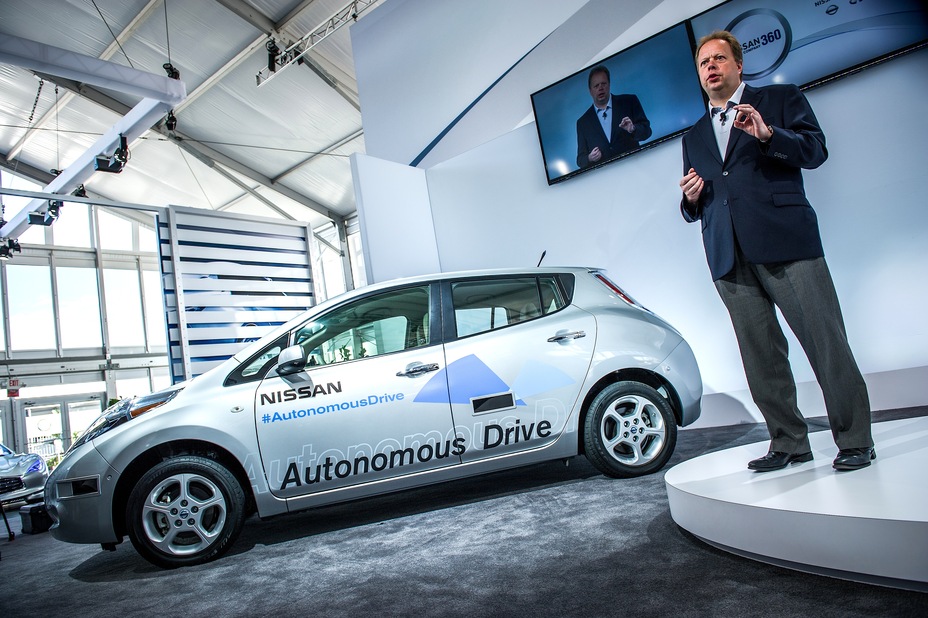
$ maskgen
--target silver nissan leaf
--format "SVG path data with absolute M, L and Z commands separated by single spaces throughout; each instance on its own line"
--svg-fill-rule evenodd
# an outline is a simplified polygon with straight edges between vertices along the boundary
M 692 350 L 675 329 L 636 302 L 596 268 L 547 268 L 450 273 L 392 281 L 359 289 L 320 304 L 203 375 L 160 392 L 117 403 L 102 414 L 75 443 L 46 483 L 45 500 L 56 539 L 77 543 L 99 543 L 107 550 L 128 536 L 138 552 L 155 565 L 167 568 L 211 562 L 229 549 L 250 514 L 266 517 L 583 453 L 605 476 L 633 477 L 661 470 L 674 450 L 678 429 L 699 417 L 702 382 Z

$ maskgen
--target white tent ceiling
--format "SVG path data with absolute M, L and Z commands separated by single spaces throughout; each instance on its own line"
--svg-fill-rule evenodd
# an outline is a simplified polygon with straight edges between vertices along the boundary
M 356 210 L 348 155 L 365 150 L 348 27 L 335 29 L 305 54 L 303 61 L 278 72 L 258 86 L 258 72 L 268 73 L 267 41 L 273 38 L 281 50 L 316 30 L 352 4 L 349 0 L 3 0 L 0 4 L 0 38 L 9 35 L 165 76 L 164 63 L 172 63 L 186 87 L 187 98 L 175 108 L 176 130 L 168 131 L 163 120 L 130 144 L 131 157 L 121 173 L 94 172 L 84 184 L 90 197 L 158 206 L 173 204 L 262 216 L 288 218 L 316 225 L 343 218 Z M 142 99 L 122 92 L 105 90 L 9 64 L 0 64 L 0 167 L 47 185 L 54 177 L 52 170 L 65 170 Z M 351 6 L 361 19 L 380 2 L 368 0 Z

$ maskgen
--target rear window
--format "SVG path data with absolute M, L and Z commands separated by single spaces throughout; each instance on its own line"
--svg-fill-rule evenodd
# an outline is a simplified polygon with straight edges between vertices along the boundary
M 456 333 L 459 338 L 506 327 L 535 319 L 562 309 L 569 302 L 555 275 L 532 277 L 518 277 L 456 282 L 451 285 Z

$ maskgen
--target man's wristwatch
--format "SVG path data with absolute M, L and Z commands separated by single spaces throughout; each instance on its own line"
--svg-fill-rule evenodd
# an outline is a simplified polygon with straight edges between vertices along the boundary
M 770 136 L 765 140 L 761 140 L 759 141 L 763 144 L 767 144 L 772 140 L 773 134 L 773 129 L 771 125 L 767 125 L 767 129 L 770 134 Z

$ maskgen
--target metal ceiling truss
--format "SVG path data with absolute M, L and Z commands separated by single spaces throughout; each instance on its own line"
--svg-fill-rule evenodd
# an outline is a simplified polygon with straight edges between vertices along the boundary
M 320 156 L 330 154 L 339 148 L 357 139 L 363 135 L 363 129 L 358 130 L 326 147 L 320 151 L 312 154 L 307 158 L 299 162 L 272 178 L 272 182 L 277 183 L 283 178 L 291 174 Z
M 38 184 L 46 185 L 54 179 L 54 175 L 45 169 L 37 168 L 27 163 L 20 161 L 9 161 L 0 155 L 0 168 L 9 172 L 23 176 Z
M 272 36 L 278 35 L 280 30 L 290 21 L 296 18 L 313 0 L 304 1 L 302 5 L 278 23 L 274 23 L 271 19 L 243 0 L 215 0 L 221 5 L 244 21 L 248 23 L 258 30 Z
M 216 0 L 223 6 L 264 34 L 247 47 L 248 56 L 259 46 L 264 47 L 269 40 L 283 39 L 285 30 L 312 4 L 314 0 L 304 0 L 279 22 L 275 23 L 269 18 L 241 0 Z M 356 90 L 341 82 L 329 69 L 325 68 L 319 60 L 304 53 L 302 57 L 303 64 L 312 71 L 330 87 L 334 89 L 341 97 L 360 112 L 359 96 Z M 217 74 L 221 77 L 225 69 L 221 69 Z
M 271 189 L 320 214 L 333 221 L 343 220 L 342 216 L 304 195 L 276 182 L 272 179 L 199 142 L 176 131 L 170 132 L 163 128 L 154 129 L 210 167 L 216 169 L 220 165 Z M 282 214 L 289 219 L 293 219 L 293 216 Z
M 355 21 L 360 14 L 375 4 L 379 0 L 352 0 L 313 30 L 281 51 L 273 39 L 269 40 L 267 46 L 269 55 L 267 67 L 259 71 L 256 76 L 256 82 L 259 87 L 265 84 L 278 74 L 290 66 L 304 62 L 304 56 L 314 47 L 344 26 Z

